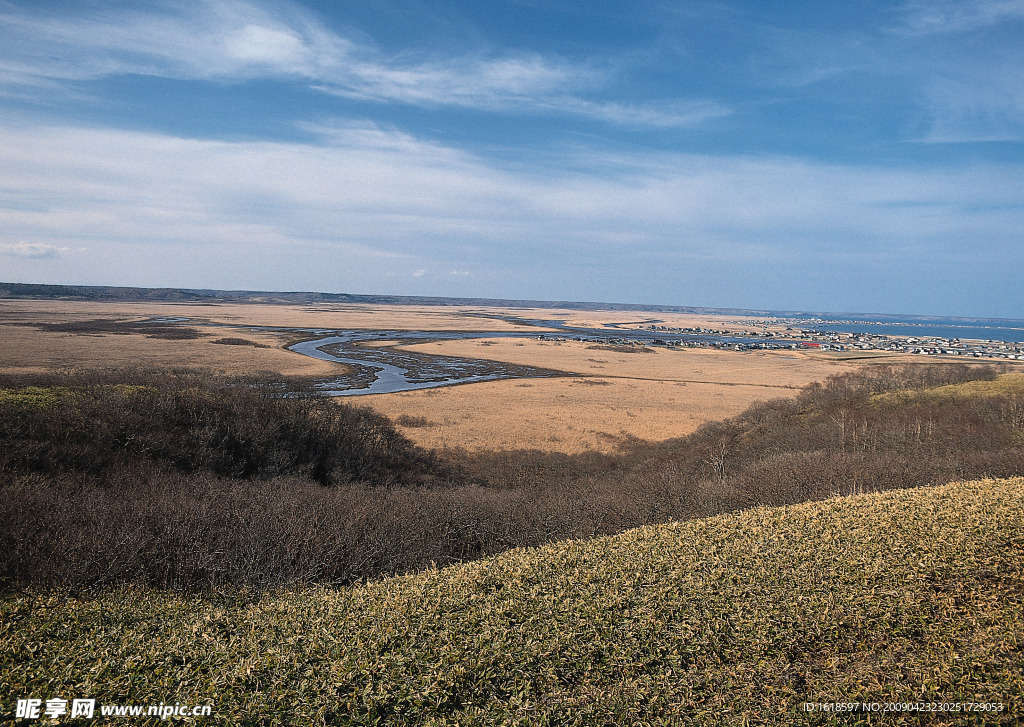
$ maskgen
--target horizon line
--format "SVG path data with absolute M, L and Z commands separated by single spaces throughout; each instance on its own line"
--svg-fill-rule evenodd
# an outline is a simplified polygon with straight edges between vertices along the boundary
M 549 300 L 488 297 L 437 296 L 391 294 L 338 293 L 318 291 L 225 289 L 166 286 L 157 287 L 141 286 L 0 282 L 0 299 L 34 299 L 77 298 L 99 302 L 111 301 L 134 302 L 209 302 L 213 299 L 269 303 L 302 302 L 285 298 L 275 301 L 253 300 L 259 296 L 307 297 L 306 302 L 354 302 L 401 305 L 474 305 L 488 307 L 560 308 L 590 310 L 627 310 L 641 312 L 651 312 L 782 317 L 847 317 L 868 316 L 893 319 L 1024 322 L 1024 319 L 981 316 L 951 316 L 920 314 L 795 310 L 776 310 L 765 308 L 749 308 L 596 301 Z M 114 295 L 115 290 L 130 295 Z M 65 291 L 64 295 L 58 295 L 57 290 Z M 137 296 L 131 297 L 130 292 L 138 292 Z M 155 295 L 141 295 L 147 291 Z

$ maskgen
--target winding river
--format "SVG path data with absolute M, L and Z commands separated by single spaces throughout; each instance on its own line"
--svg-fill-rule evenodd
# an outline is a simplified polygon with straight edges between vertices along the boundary
M 391 393 L 510 378 L 532 378 L 575 375 L 564 372 L 493 361 L 443 356 L 398 350 L 393 346 L 429 341 L 480 338 L 528 338 L 558 340 L 572 339 L 600 343 L 615 343 L 627 338 L 634 341 L 681 340 L 704 342 L 749 342 L 741 338 L 664 333 L 639 329 L 570 327 L 560 320 L 517 319 L 513 321 L 524 326 L 523 330 L 505 331 L 430 331 L 384 330 L 310 331 L 316 338 L 291 345 L 288 350 L 319 359 L 344 364 L 353 368 L 353 373 L 337 379 L 319 383 L 316 387 L 328 396 L 348 396 Z M 372 346 L 374 342 L 392 344 Z
M 719 344 L 755 342 L 745 338 L 660 331 L 618 327 L 660 322 L 655 320 L 639 321 L 629 324 L 608 324 L 601 328 L 573 327 L 564 321 L 502 317 L 506 321 L 522 326 L 517 330 L 493 331 L 444 331 L 337 329 L 303 329 L 287 327 L 257 327 L 238 325 L 242 329 L 297 335 L 307 339 L 287 346 L 288 350 L 318 359 L 346 365 L 352 370 L 343 376 L 316 384 L 316 388 L 327 396 L 349 396 L 394 393 L 462 384 L 516 378 L 536 378 L 577 375 L 567 372 L 496 361 L 439 355 L 403 350 L 397 347 L 426 341 L 507 338 L 529 338 L 547 340 L 575 340 L 601 344 L 619 344 L 627 342 L 681 342 Z M 160 317 L 147 322 L 164 324 L 223 325 L 177 317 Z
M 318 383 L 317 388 L 327 396 L 346 396 L 391 393 L 510 378 L 525 378 L 566 375 L 561 372 L 498 362 L 398 351 L 390 346 L 372 347 L 365 344 L 376 341 L 399 341 L 407 344 L 435 340 L 506 337 L 508 332 L 444 333 L 417 331 L 358 332 L 350 330 L 288 346 L 291 351 L 323 360 L 341 363 L 352 367 L 353 373 L 338 379 Z M 513 336 L 524 337 L 522 333 L 512 332 Z

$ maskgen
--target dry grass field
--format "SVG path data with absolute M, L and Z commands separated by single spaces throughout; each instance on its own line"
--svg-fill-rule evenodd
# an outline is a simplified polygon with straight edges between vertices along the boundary
M 734 352 L 703 349 L 641 349 L 631 354 L 585 343 L 490 339 L 434 342 L 407 347 L 415 351 L 495 360 L 572 372 L 582 376 L 552 379 L 511 380 L 365 397 L 365 401 L 400 424 L 411 422 L 417 426 L 402 426 L 403 432 L 422 445 L 441 448 L 494 449 L 532 448 L 570 453 L 586 450 L 611 451 L 635 438 L 656 441 L 689 434 L 704 423 L 737 415 L 755 401 L 791 396 L 804 385 L 853 368 L 857 365 L 797 352 Z
M 327 377 L 345 371 L 345 367 L 284 351 L 283 346 L 290 340 L 280 334 L 235 328 L 242 327 L 361 328 L 390 328 L 428 330 L 457 330 L 470 326 L 483 330 L 510 330 L 516 327 L 497 319 L 474 316 L 469 310 L 404 306 L 322 306 L 238 304 L 206 305 L 170 303 L 101 303 L 97 302 L 0 300 L 0 372 L 21 372 L 52 368 L 104 368 L 112 366 L 171 367 L 205 368 L 217 373 L 232 374 L 271 371 L 290 376 Z M 162 340 L 140 334 L 88 334 L 39 330 L 32 323 L 56 324 L 95 321 L 139 321 L 158 317 L 184 317 L 200 323 L 224 324 L 201 327 L 202 337 L 189 340 Z M 213 345 L 213 341 L 226 337 L 245 339 L 268 347 Z
M 613 451 L 633 439 L 656 441 L 688 434 L 704 423 L 736 415 L 755 401 L 788 396 L 807 383 L 878 361 L 843 360 L 821 353 L 783 352 L 730 352 L 696 349 L 624 352 L 577 342 L 548 342 L 531 339 L 442 341 L 411 346 L 410 350 L 500 361 L 565 371 L 574 377 L 501 381 L 350 399 L 395 419 L 409 438 L 426 447 L 481 449 L 535 449 L 571 453 L 587 450 Z M 58 368 L 102 368 L 122 366 L 199 368 L 226 375 L 267 371 L 289 376 L 327 377 L 344 372 L 343 366 L 309 358 L 283 349 L 295 336 L 253 329 L 270 327 L 517 331 L 524 326 L 496 316 L 566 320 L 570 325 L 587 326 L 657 320 L 671 326 L 695 326 L 740 332 L 753 328 L 731 317 L 693 316 L 676 314 L 414 306 L 142 303 L 0 300 L 0 372 L 24 372 Z M 156 317 L 187 317 L 198 334 L 194 338 L 176 339 L 153 338 L 138 331 L 123 333 L 41 330 L 32 324 L 140 321 Z M 216 345 L 226 338 L 245 345 Z

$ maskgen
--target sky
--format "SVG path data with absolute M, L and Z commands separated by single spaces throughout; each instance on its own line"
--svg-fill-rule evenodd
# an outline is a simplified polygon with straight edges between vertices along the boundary
M 587 0 L 275 0 L 0 0 L 0 281 L 18 282 L 592 301 L 758 309 L 1024 318 L 1024 0 L 843 0 Z

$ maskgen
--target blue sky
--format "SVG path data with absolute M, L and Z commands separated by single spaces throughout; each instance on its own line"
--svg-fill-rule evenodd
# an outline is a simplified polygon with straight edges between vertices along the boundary
M 580 300 L 793 310 L 1024 317 L 1024 0 L 782 2 L 461 0 L 349 2 L 0 0 L 0 281 Z

